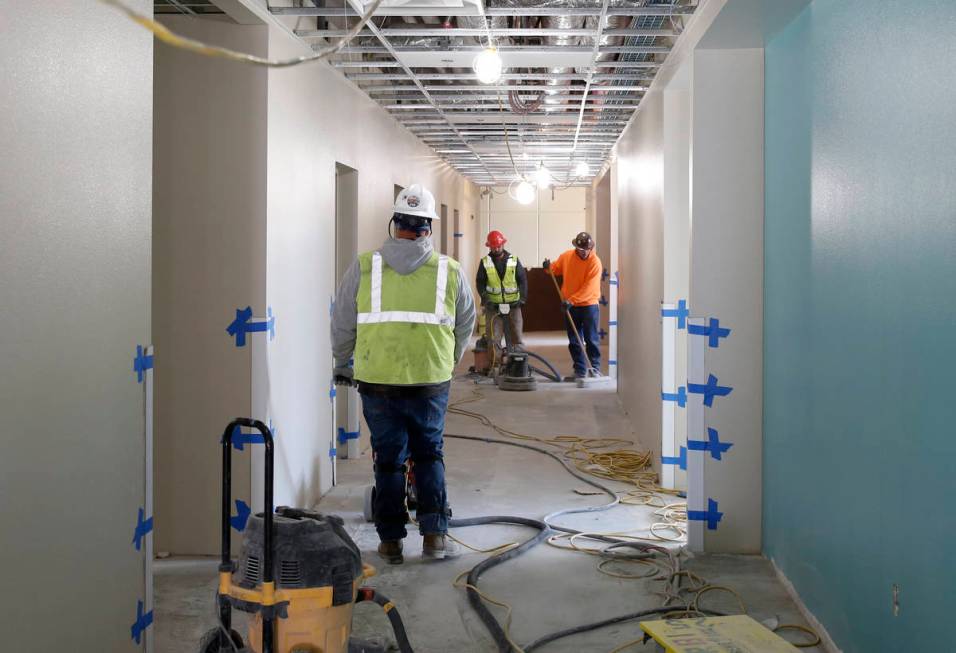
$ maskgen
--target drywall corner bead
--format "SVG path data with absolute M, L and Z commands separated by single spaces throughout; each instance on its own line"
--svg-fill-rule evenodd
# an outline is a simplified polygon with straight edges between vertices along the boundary
M 661 317 L 672 317 L 677 318 L 677 325 L 678 329 L 684 329 L 686 326 L 686 322 L 690 312 L 685 299 L 680 299 L 677 304 L 677 308 L 671 309 L 661 309 Z
M 228 326 L 226 330 L 229 335 L 235 338 L 235 343 L 236 347 L 244 347 L 246 343 L 246 333 L 268 332 L 270 341 L 275 340 L 276 318 L 272 310 L 271 306 L 267 307 L 267 316 L 254 322 L 252 308 L 248 306 L 244 309 L 236 309 L 236 314 L 234 319 Z
M 715 397 L 721 397 L 729 395 L 732 392 L 733 388 L 729 386 L 722 386 L 718 385 L 718 379 L 713 374 L 709 374 L 707 384 L 687 383 L 687 392 L 694 394 L 702 394 L 704 397 L 703 402 L 704 406 L 712 406 Z
M 687 399 L 687 390 L 685 386 L 679 386 L 676 393 L 661 392 L 661 397 L 662 401 L 675 402 L 680 408 L 686 407 Z
M 142 636 L 146 629 L 152 625 L 153 621 L 153 610 L 143 613 L 144 605 L 142 600 L 137 600 L 136 619 L 131 627 L 131 637 L 136 644 L 140 644 L 142 640 Z
M 687 510 L 687 519 L 690 521 L 702 521 L 707 523 L 708 530 L 716 530 L 718 522 L 722 520 L 724 514 L 718 510 L 718 502 L 712 498 L 708 498 L 708 506 L 707 510 Z
M 136 551 L 140 551 L 142 546 L 143 541 L 148 534 L 153 530 L 153 517 L 145 518 L 145 513 L 144 508 L 138 508 L 137 522 L 134 531 L 134 536 L 132 542 L 135 546 Z
M 708 337 L 708 346 L 712 348 L 719 348 L 720 338 L 726 338 L 731 334 L 731 329 L 721 327 L 719 319 L 711 317 L 707 326 L 690 324 L 687 328 L 688 334 L 704 336 Z
M 136 355 L 133 362 L 133 370 L 136 374 L 138 383 L 142 383 L 144 380 L 146 372 L 154 368 L 154 354 L 146 355 L 143 345 L 136 345 Z
M 722 454 L 728 451 L 734 445 L 730 442 L 724 441 L 720 441 L 718 430 L 709 427 L 707 428 L 708 436 L 708 440 L 688 440 L 687 445 L 687 449 L 695 451 L 705 451 L 710 452 L 711 459 L 722 460 Z

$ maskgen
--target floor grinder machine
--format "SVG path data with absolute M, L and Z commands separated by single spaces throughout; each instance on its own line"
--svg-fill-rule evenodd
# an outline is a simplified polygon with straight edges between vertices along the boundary
M 217 597 L 219 626 L 207 631 L 199 645 L 199 653 L 385 653 L 385 646 L 351 637 L 352 612 L 357 602 L 370 601 L 383 607 L 391 623 L 401 653 L 412 652 L 401 618 L 391 601 L 374 589 L 361 586 L 362 581 L 375 574 L 374 568 L 363 564 L 358 547 L 348 535 L 340 518 L 308 510 L 284 507 L 273 509 L 274 444 L 271 430 L 259 420 L 238 417 L 229 423 L 222 436 L 222 472 L 221 559 Z M 264 510 L 248 519 L 237 565 L 232 559 L 230 546 L 231 514 L 231 454 L 233 433 L 239 427 L 254 428 L 262 435 L 265 449 Z M 240 634 L 231 628 L 233 608 L 252 615 L 246 646 Z

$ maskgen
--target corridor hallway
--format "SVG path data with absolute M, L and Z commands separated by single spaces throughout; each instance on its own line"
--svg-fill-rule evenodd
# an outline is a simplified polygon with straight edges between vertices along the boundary
M 489 555 L 464 548 L 460 559 L 426 564 L 420 559 L 421 539 L 412 524 L 405 542 L 405 564 L 388 566 L 376 554 L 378 539 L 373 525 L 363 518 L 363 496 L 372 479 L 372 462 L 363 425 L 362 458 L 338 461 L 337 484 L 315 507 L 321 512 L 342 516 L 347 529 L 377 574 L 366 583 L 388 596 L 400 611 L 414 649 L 417 653 L 482 652 L 495 650 L 492 640 L 469 603 L 464 589 L 452 587 L 453 580 Z M 512 639 L 522 647 L 546 634 L 574 626 L 662 605 L 662 581 L 651 579 L 622 579 L 599 572 L 600 557 L 563 550 L 544 543 L 488 572 L 478 584 L 484 594 L 513 606 Z M 537 519 L 557 510 L 599 506 L 608 502 L 600 492 L 568 474 L 556 460 L 525 448 L 447 438 L 445 448 L 448 490 L 454 518 L 504 514 Z M 479 385 L 459 374 L 453 385 L 445 434 L 504 438 L 474 419 L 454 412 L 456 407 L 487 416 L 503 429 L 544 438 L 571 434 L 587 438 L 615 437 L 637 442 L 613 387 L 579 389 L 570 384 L 539 383 L 537 392 L 502 392 L 493 385 Z M 215 559 L 175 558 L 157 562 L 157 650 L 188 653 L 203 632 L 214 624 L 210 598 L 215 589 Z M 727 586 L 738 592 L 749 613 L 759 621 L 775 617 L 779 623 L 807 625 L 766 559 L 759 556 L 706 555 L 692 558 L 682 554 L 680 565 L 714 585 Z M 664 521 L 657 506 L 682 500 L 666 494 L 651 505 L 618 505 L 609 510 L 561 517 L 555 523 L 581 531 L 627 533 L 677 552 L 681 543 L 664 542 L 650 534 L 650 525 Z M 640 636 L 638 619 L 544 645 L 540 650 L 547 652 L 609 651 Z M 471 547 L 487 550 L 534 536 L 530 528 L 493 525 L 451 529 L 454 536 Z M 377 606 L 363 605 L 355 610 L 354 634 L 371 639 L 391 636 L 387 620 Z M 528 348 L 545 353 L 563 372 L 569 358 L 558 334 L 531 334 Z M 699 601 L 702 608 L 730 613 L 741 612 L 737 599 L 725 591 L 710 591 Z M 643 564 L 612 562 L 604 566 L 613 575 L 644 575 L 650 570 Z M 636 487 L 613 481 L 602 481 L 620 494 Z M 491 606 L 500 622 L 506 621 L 506 610 Z M 807 636 L 791 631 L 782 635 L 799 642 Z M 628 651 L 654 651 L 651 645 L 630 647 Z M 671 530 L 654 528 L 663 537 L 675 537 Z M 595 546 L 593 541 L 577 540 L 578 547 Z M 530 443 L 560 453 L 564 448 Z M 469 354 L 460 367 L 467 369 Z

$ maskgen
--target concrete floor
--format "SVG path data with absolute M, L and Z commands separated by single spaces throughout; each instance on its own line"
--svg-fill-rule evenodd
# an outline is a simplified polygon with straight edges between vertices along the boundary
M 414 531 L 406 540 L 406 564 L 388 567 L 376 555 L 377 534 L 362 516 L 363 493 L 372 478 L 370 454 L 366 450 L 358 461 L 339 461 L 337 486 L 319 502 L 319 510 L 340 515 L 365 557 L 380 573 L 368 582 L 393 600 L 403 616 L 412 645 L 418 653 L 477 652 L 494 650 L 484 628 L 468 605 L 464 590 L 451 587 L 456 575 L 478 563 L 486 555 L 467 551 L 455 561 L 425 564 L 420 559 L 421 539 Z M 596 572 L 597 557 L 562 551 L 544 544 L 488 572 L 480 581 L 483 591 L 514 606 L 512 636 L 519 643 L 528 643 L 542 635 L 574 625 L 660 605 L 653 581 L 616 579 Z M 535 452 L 505 446 L 450 439 L 445 443 L 449 497 L 456 517 L 497 514 L 539 517 L 559 508 L 591 506 L 606 502 L 601 497 L 577 494 L 588 486 L 568 475 L 555 461 Z M 459 379 L 453 386 L 453 401 L 479 392 L 482 398 L 466 407 L 493 417 L 503 428 L 539 435 L 566 434 L 633 437 L 612 388 L 578 388 L 541 383 L 535 393 L 508 393 Z M 203 631 L 214 623 L 215 559 L 172 559 L 156 562 L 156 649 L 159 653 L 192 652 Z M 752 616 L 760 620 L 776 616 L 784 623 L 806 624 L 766 560 L 757 556 L 699 556 L 684 565 L 715 584 L 730 585 L 740 593 Z M 652 507 L 622 505 L 605 512 L 566 517 L 561 523 L 580 530 L 632 532 L 643 536 L 655 518 Z M 640 634 L 636 621 L 555 642 L 541 650 L 553 652 L 608 651 Z M 472 546 L 486 548 L 532 536 L 530 529 L 500 526 L 457 529 L 454 534 Z M 379 608 L 364 604 L 355 610 L 354 631 L 362 637 L 389 634 L 388 622 Z M 450 414 L 445 431 L 450 434 L 492 435 L 476 421 Z M 566 348 L 555 337 L 528 344 L 570 369 Z M 737 612 L 735 599 L 723 593 L 712 593 L 704 601 L 711 609 Z M 654 646 L 627 649 L 653 651 Z

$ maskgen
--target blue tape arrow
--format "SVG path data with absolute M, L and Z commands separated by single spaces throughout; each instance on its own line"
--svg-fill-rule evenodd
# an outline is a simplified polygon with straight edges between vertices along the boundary
M 268 332 L 270 341 L 275 339 L 275 319 L 271 307 L 267 307 L 267 318 L 257 321 L 252 321 L 252 308 L 247 306 L 245 309 L 236 309 L 236 317 L 229 325 L 226 330 L 229 335 L 235 337 L 235 343 L 237 347 L 243 347 L 246 343 L 246 333 L 263 332 Z
M 234 428 L 231 440 L 233 446 L 236 450 L 243 451 L 246 444 L 264 444 L 265 440 L 263 435 L 257 432 L 243 433 L 238 425 Z
M 678 301 L 677 309 L 661 309 L 661 317 L 673 317 L 677 318 L 677 323 L 678 329 L 684 329 L 686 326 L 686 320 L 689 315 L 689 311 L 686 300 L 682 299 Z
M 600 339 L 604 339 L 608 334 L 609 333 L 602 328 L 598 332 Z
M 712 428 L 707 428 L 708 434 L 708 440 L 704 441 L 700 440 L 688 440 L 687 445 L 688 449 L 700 451 L 709 451 L 712 458 L 717 460 L 721 460 L 721 454 L 728 451 L 732 447 L 732 443 L 720 441 L 718 431 Z
M 719 319 L 715 318 L 710 318 L 708 326 L 688 324 L 688 333 L 692 335 L 700 335 L 708 337 L 708 346 L 712 348 L 719 348 L 720 338 L 727 338 L 732 330 L 720 327 Z
M 153 624 L 153 610 L 143 614 L 144 603 L 140 599 L 137 603 L 136 619 L 131 628 L 131 636 L 136 644 L 140 644 L 143 632 Z
M 338 427 L 338 440 L 339 444 L 345 444 L 348 440 L 359 439 L 360 435 L 360 431 L 351 432 L 347 431 L 342 427 Z
M 243 500 L 236 499 L 235 503 L 238 515 L 230 516 L 230 525 L 236 530 L 240 532 L 244 531 L 251 513 L 251 508 Z
M 137 523 L 134 532 L 134 536 L 132 542 L 134 544 L 137 551 L 141 550 L 142 541 L 148 533 L 150 533 L 153 529 L 153 517 L 144 520 L 144 508 L 139 508 L 138 511 Z
M 711 373 L 708 378 L 707 384 L 703 384 L 687 383 L 687 389 L 688 393 L 701 394 L 705 396 L 703 402 L 705 406 L 712 406 L 714 397 L 721 396 L 726 396 L 730 394 L 733 388 L 728 386 L 721 386 L 717 385 L 718 379 Z
M 669 401 L 676 402 L 679 407 L 685 407 L 687 399 L 687 389 L 681 385 L 676 393 L 671 393 L 661 392 L 661 399 L 664 401 Z
M 716 530 L 718 521 L 719 523 L 723 517 L 723 513 L 718 511 L 718 502 L 712 499 L 708 498 L 708 509 L 704 511 L 690 510 L 687 511 L 687 519 L 691 521 L 706 521 L 708 530 Z
M 147 370 L 153 369 L 154 363 L 154 355 L 145 355 L 143 347 L 141 345 L 137 345 L 136 350 L 136 355 L 133 362 L 133 371 L 137 374 L 137 383 L 142 383 Z
M 687 469 L 687 454 L 688 448 L 681 446 L 679 456 L 674 457 L 662 455 L 661 462 L 665 465 L 678 465 L 680 469 L 685 470 Z

